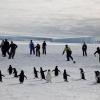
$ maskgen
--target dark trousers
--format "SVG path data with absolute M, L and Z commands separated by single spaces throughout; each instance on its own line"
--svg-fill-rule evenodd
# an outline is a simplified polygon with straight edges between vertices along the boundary
M 4 58 L 5 57 L 7 53 L 9 56 L 9 50 L 5 50 L 4 48 L 3 53 Z
M 85 50 L 83 50 L 83 56 L 87 56 L 87 51 Z
M 43 54 L 46 54 L 46 48 L 43 48 Z
M 30 56 L 32 53 L 35 54 L 35 49 L 30 49 Z
M 36 56 L 40 57 L 40 50 L 36 50 Z
M 15 55 L 15 50 L 12 51 L 12 49 L 9 54 L 9 59 L 13 58 L 11 59 L 13 59 Z
M 68 54 L 66 55 L 67 61 L 70 61 L 70 58 L 73 62 L 73 56 L 72 58 L 71 54 Z

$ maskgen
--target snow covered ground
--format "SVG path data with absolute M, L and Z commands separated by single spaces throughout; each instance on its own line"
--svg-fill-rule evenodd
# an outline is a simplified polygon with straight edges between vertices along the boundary
M 39 58 L 32 55 L 30 57 L 29 53 L 28 42 L 24 41 L 25 42 L 20 41 L 22 42 L 14 42 L 18 44 L 18 48 L 15 57 L 15 59 L 11 60 L 10 60 L 6 57 L 7 58 L 2 58 L 4 57 L 0 56 L 0 68 L 1 69 L 3 74 L 7 77 L 3 78 L 3 83 L 0 83 L 0 100 L 86 100 L 99 100 L 100 96 L 100 84 L 95 84 L 95 78 L 94 71 L 96 70 L 100 70 L 100 64 L 98 61 L 98 54 L 95 58 L 93 54 L 95 51 L 97 46 L 99 46 L 99 44 L 88 44 L 88 57 L 82 57 L 81 44 L 69 44 L 71 48 L 73 51 L 73 56 L 76 62 L 76 64 L 74 64 L 70 61 L 71 62 L 67 62 L 65 56 L 62 56 L 62 51 L 64 47 L 65 44 L 60 44 L 62 43 L 56 44 L 58 43 L 52 43 L 48 42 L 47 51 L 47 55 L 41 55 L 41 57 Z M 61 72 L 59 76 L 58 77 L 54 77 L 54 75 L 52 72 L 52 83 L 46 83 L 45 80 L 36 79 L 32 79 L 34 78 L 32 71 L 33 73 L 33 68 L 34 66 L 39 70 L 40 67 L 43 67 L 43 69 L 49 69 L 53 70 L 56 65 L 58 65 Z M 17 78 L 13 78 L 13 76 L 9 76 L 7 72 L 7 69 L 10 64 L 17 69 L 19 73 L 22 68 L 25 72 L 25 73 L 28 78 L 23 84 L 19 84 L 19 82 Z M 88 80 L 82 81 L 84 80 L 80 80 L 80 75 L 79 68 L 81 67 L 85 70 L 86 78 Z M 68 78 L 69 82 L 64 82 L 62 76 L 63 70 L 66 69 L 68 73 L 71 77 Z M 41 42 L 37 42 L 35 43 L 39 43 Z

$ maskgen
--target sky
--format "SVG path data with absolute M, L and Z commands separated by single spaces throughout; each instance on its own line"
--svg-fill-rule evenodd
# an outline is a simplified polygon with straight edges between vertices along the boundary
M 76 35 L 78 34 L 83 35 L 89 35 L 100 36 L 100 1 L 98 0 L 0 0 L 0 34 L 33 34 L 31 35 L 38 34 L 62 34 L 71 35 L 69 34 Z

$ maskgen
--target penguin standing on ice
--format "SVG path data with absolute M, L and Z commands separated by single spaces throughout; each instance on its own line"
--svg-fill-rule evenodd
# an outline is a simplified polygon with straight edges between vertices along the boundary
M 2 82 L 2 76 L 5 77 L 1 72 L 1 69 L 0 72 L 0 82 Z
M 96 83 L 100 83 L 100 72 L 99 71 L 95 71 Z
M 13 68 L 13 71 L 14 77 L 18 77 L 16 68 Z
M 13 70 L 12 66 L 10 64 L 8 70 L 9 75 L 11 75 Z
M 66 77 L 70 76 L 69 77 L 71 76 L 67 74 L 66 70 L 64 70 L 63 74 L 63 78 L 65 82 L 68 82 L 68 78 Z
M 53 71 L 52 69 L 52 73 L 54 71 L 55 76 L 58 76 L 60 71 L 58 68 L 58 67 L 57 65 Z
M 22 69 L 20 75 L 18 75 L 20 83 L 21 85 L 24 81 L 24 78 L 28 79 L 27 78 L 25 75 L 23 70 Z
M 52 78 L 50 69 L 49 69 L 46 76 L 46 81 L 49 83 L 51 83 L 51 80 Z
M 80 70 L 81 79 L 86 80 L 85 77 L 85 73 L 83 69 L 81 67 Z
M 48 71 L 46 70 L 43 71 L 42 67 L 40 67 L 40 71 L 41 79 L 45 79 L 45 75 L 44 72 Z
M 34 66 L 33 70 L 34 74 L 34 78 L 38 78 L 38 72 Z

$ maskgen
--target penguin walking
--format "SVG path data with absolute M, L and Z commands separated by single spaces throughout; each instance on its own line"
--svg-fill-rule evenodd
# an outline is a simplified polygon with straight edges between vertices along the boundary
M 23 70 L 22 69 L 20 75 L 18 75 L 20 84 L 22 84 L 24 82 L 24 78 L 28 79 L 27 78 L 25 75 Z
M 2 76 L 5 77 L 2 73 L 0 69 L 0 82 L 2 82 Z
M 67 82 L 68 82 L 68 78 L 66 77 L 70 76 L 69 77 L 71 76 L 67 74 L 66 69 L 64 69 L 63 76 L 64 81 Z
M 52 79 L 50 68 L 47 73 L 46 78 L 47 83 L 51 83 L 51 79 Z
M 38 72 L 34 66 L 33 70 L 34 74 L 34 78 L 38 78 Z
M 85 77 L 85 73 L 83 69 L 81 67 L 80 70 L 81 79 L 86 80 Z

